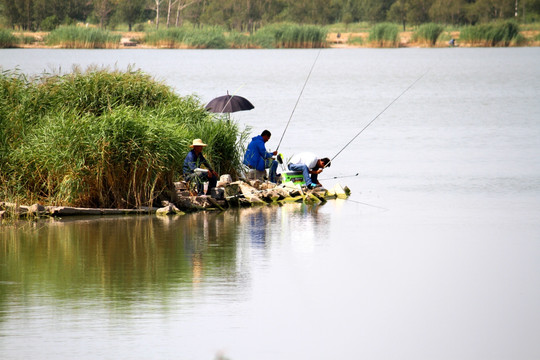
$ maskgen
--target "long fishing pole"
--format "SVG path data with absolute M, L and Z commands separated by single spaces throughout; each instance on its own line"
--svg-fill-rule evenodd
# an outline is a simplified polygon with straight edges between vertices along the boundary
M 276 151 L 278 150 L 281 143 L 285 134 L 290 123 L 296 108 L 298 104 L 304 90 L 316 63 L 321 51 L 321 49 L 320 48 L 315 59 L 313 63 L 306 79 L 292 111 L 288 121 L 280 139 L 280 140 L 276 149 Z
M 431 70 L 429 69 L 425 72 L 411 84 L 397 97 L 393 100 L 363 128 L 337 153 L 331 160 L 333 161 L 343 150 L 347 147 L 365 130 L 381 115 L 394 103 L 403 95 L 410 89 L 421 79 Z

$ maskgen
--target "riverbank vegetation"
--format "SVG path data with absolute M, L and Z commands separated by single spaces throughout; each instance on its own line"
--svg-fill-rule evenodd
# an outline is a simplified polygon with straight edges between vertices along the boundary
M 524 38 L 519 34 L 519 27 L 515 22 L 507 21 L 507 22 L 484 24 L 466 27 L 461 31 L 460 38 L 461 41 L 468 43 L 474 46 L 508 46 L 513 43 L 518 45 L 524 42 Z
M 444 32 L 444 27 L 440 25 L 432 23 L 427 23 L 419 26 L 417 30 L 414 33 L 412 38 L 414 42 L 422 43 L 429 46 L 435 46 L 440 36 Z
M 473 25 L 511 19 L 522 24 L 538 22 L 540 15 L 540 0 L 501 0 L 497 1 L 479 0 L 455 1 L 433 0 L 386 0 L 380 1 L 358 0 L 317 0 L 307 1 L 285 0 L 102 0 L 67 0 L 52 2 L 45 0 L 28 0 L 22 1 L 0 0 L 0 24 L 14 29 L 30 31 L 51 31 L 61 25 L 72 25 L 78 23 L 94 25 L 104 29 L 126 31 L 142 31 L 162 28 L 181 27 L 187 24 L 192 24 L 196 27 L 219 26 L 229 31 L 253 33 L 264 26 L 283 22 L 324 26 L 337 23 L 352 24 L 366 22 L 373 25 L 384 21 L 399 24 L 404 31 L 407 26 L 417 26 L 427 23 L 435 23 L 447 26 L 460 26 Z
M 0 75 L 0 198 L 4 201 L 94 207 L 132 208 L 150 205 L 173 188 L 172 183 L 180 178 L 183 162 L 193 138 L 202 138 L 208 145 L 204 153 L 219 173 L 236 174 L 241 165 L 242 146 L 246 135 L 234 122 L 207 112 L 195 96 L 178 97 L 170 88 L 141 72 L 130 69 L 123 71 L 92 68 L 84 71 L 76 70 L 69 74 L 44 74 L 33 79 L 16 72 L 5 72 Z
M 522 26 L 513 21 L 491 23 L 460 27 L 447 27 L 433 23 L 429 23 L 407 28 L 403 32 L 397 24 L 386 22 L 373 25 L 362 23 L 345 25 L 340 23 L 329 26 L 302 25 L 287 23 L 272 24 L 259 29 L 252 34 L 226 30 L 220 26 L 197 27 L 186 25 L 182 27 L 139 32 L 123 33 L 93 28 L 71 26 L 58 28 L 49 33 L 40 33 L 14 32 L 7 30 L 0 30 L 0 48 L 21 47 L 25 48 L 40 47 L 81 48 L 129 48 L 216 49 L 304 48 L 339 47 L 447 47 L 450 39 L 454 39 L 461 46 L 540 46 L 540 25 L 531 24 Z
M 460 46 L 538 46 L 540 29 L 540 0 L 503 0 L 499 1 L 475 0 L 445 2 L 441 0 L 396 0 L 374 1 L 362 0 L 304 1 L 282 0 L 68 0 L 53 4 L 46 0 L 17 1 L 0 0 L 0 27 L 27 34 L 36 33 L 34 46 L 30 34 L 14 40 L 9 34 L 1 34 L 10 38 L 0 43 L 2 47 L 24 46 L 86 47 L 91 48 L 134 46 L 177 48 L 301 48 L 335 46 L 333 44 L 357 46 L 442 46 L 453 38 L 459 41 Z M 509 21 L 520 27 L 522 39 L 509 33 L 499 40 L 499 34 L 491 34 L 498 25 Z M 93 27 L 114 33 L 90 32 Z M 396 38 L 394 28 L 397 24 L 400 31 Z M 114 37 L 123 34 L 120 42 Z M 76 30 L 75 25 L 88 31 Z M 458 36 L 463 29 L 466 36 Z M 133 31 L 143 35 L 132 36 Z
M 117 33 L 113 33 L 109 31 L 96 28 L 88 28 L 73 26 L 65 26 L 54 29 L 45 39 L 46 44 L 52 46 L 57 46 L 63 48 L 96 49 L 94 48 L 118 48 L 120 44 L 121 35 Z
M 390 23 L 381 23 L 374 26 L 371 30 L 369 34 L 368 40 L 373 46 L 378 47 L 397 47 L 399 43 L 399 29 L 398 25 Z

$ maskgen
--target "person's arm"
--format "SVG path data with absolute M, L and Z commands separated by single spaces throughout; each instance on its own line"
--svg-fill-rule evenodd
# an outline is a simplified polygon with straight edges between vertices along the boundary
M 209 171 L 208 175 L 209 177 L 216 176 L 216 177 L 218 176 L 217 172 L 213 170 L 212 166 L 210 164 L 202 154 L 201 152 L 200 156 L 201 164 L 203 164 Z
M 275 152 L 277 155 L 277 151 L 276 151 L 273 153 L 267 152 L 264 144 L 261 143 L 260 145 L 259 143 L 257 149 L 259 154 L 263 159 L 267 159 L 272 157 L 274 154 Z

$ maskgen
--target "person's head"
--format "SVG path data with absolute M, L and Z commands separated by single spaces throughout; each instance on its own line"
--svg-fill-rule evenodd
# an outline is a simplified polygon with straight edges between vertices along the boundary
M 323 168 L 329 167 L 331 166 L 331 162 L 329 158 L 325 157 L 318 160 L 317 164 L 317 168 Z
M 270 139 L 271 135 L 270 131 L 269 130 L 265 130 L 261 133 L 261 138 L 262 136 L 263 140 L 265 143 Z
M 203 148 L 207 146 L 207 144 L 203 143 L 201 139 L 194 139 L 192 143 L 193 144 L 189 146 L 194 149 L 195 153 L 197 153 L 197 154 L 202 152 Z

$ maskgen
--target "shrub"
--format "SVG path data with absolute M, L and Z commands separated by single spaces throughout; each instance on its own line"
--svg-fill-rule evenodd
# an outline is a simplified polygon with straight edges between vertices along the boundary
M 46 31 L 51 31 L 55 29 L 56 27 L 60 25 L 60 21 L 58 19 L 55 15 L 53 15 L 46 18 L 41 22 L 40 26 L 41 30 Z

